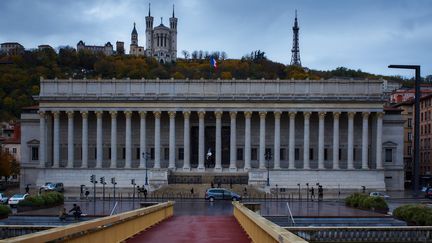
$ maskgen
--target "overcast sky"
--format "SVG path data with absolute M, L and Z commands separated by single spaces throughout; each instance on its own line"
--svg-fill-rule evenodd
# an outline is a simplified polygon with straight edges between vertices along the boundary
M 175 4 L 175 12 L 178 19 L 178 56 L 182 56 L 180 50 L 214 50 L 225 51 L 229 58 L 238 58 L 257 49 L 264 51 L 269 59 L 286 64 L 290 63 L 292 43 L 292 28 L 295 9 L 297 9 L 300 28 L 300 55 L 303 66 L 314 69 L 327 70 L 342 66 L 379 74 L 412 76 L 413 72 L 387 69 L 388 64 L 422 64 L 422 75 L 432 74 L 432 0 L 364 0 L 360 1 L 334 0 L 323 1 L 315 0 L 271 0 L 158 0 L 151 3 L 155 26 L 160 24 L 160 16 L 166 26 L 172 13 L 172 5 Z M 48 44 L 54 47 L 69 45 L 75 47 L 78 40 L 83 40 L 86 44 L 101 45 L 109 41 L 114 44 L 117 40 L 124 41 L 128 52 L 133 21 L 137 23 L 140 46 L 145 44 L 145 17 L 148 12 L 148 0 L 0 0 L 0 42 L 16 41 L 28 48 L 34 48 L 41 44 Z

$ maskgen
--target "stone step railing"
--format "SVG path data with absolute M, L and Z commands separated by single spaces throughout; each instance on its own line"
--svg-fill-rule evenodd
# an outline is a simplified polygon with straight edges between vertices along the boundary
M 432 226 L 411 226 L 389 227 L 385 227 L 283 227 L 287 230 L 310 242 L 385 242 L 401 242 L 399 243 L 408 242 L 432 242 Z
M 56 228 L 53 226 L 42 226 L 22 225 L 4 225 L 0 226 L 0 239 L 5 239 L 33 233 L 53 228 Z

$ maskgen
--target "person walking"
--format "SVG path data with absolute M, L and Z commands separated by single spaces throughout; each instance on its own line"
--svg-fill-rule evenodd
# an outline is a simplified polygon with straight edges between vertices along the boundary
M 311 195 L 311 200 L 312 202 L 315 198 L 314 189 L 314 187 L 311 187 L 310 191 Z

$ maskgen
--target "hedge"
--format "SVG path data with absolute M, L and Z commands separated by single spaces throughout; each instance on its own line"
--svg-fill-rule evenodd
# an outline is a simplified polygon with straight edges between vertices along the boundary
M 393 215 L 397 218 L 405 221 L 409 224 L 420 226 L 432 226 L 432 208 L 429 208 L 424 205 L 418 204 L 407 204 L 409 205 L 404 205 L 397 208 L 393 211 Z
M 4 205 L 0 205 L 0 216 L 6 216 L 10 214 L 11 212 L 11 210 L 8 206 Z
M 377 210 L 381 211 L 382 210 L 388 210 L 388 206 L 386 201 L 383 198 L 379 197 L 373 197 L 365 194 L 355 193 L 346 198 L 344 203 L 348 206 L 356 208 Z
M 64 200 L 63 194 L 56 192 L 49 192 L 39 195 L 29 196 L 24 200 L 19 202 L 19 206 L 39 207 L 48 206 L 54 206 L 63 204 Z

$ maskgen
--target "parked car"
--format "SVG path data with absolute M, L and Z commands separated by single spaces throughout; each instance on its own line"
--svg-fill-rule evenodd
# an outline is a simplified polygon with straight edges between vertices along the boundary
M 391 197 L 385 194 L 386 193 L 378 192 L 371 192 L 369 195 L 369 196 L 374 197 L 380 197 L 386 199 L 390 198 Z
M 226 189 L 220 188 L 212 188 L 207 190 L 205 194 L 205 199 L 210 201 L 219 200 L 231 200 L 236 201 L 241 200 L 241 196 L 233 192 Z
M 63 183 L 54 183 L 48 182 L 46 183 L 45 184 L 45 185 L 41 187 L 42 190 L 47 191 L 51 191 L 64 192 L 64 187 Z
M 0 202 L 3 204 L 7 204 L 8 203 L 8 199 L 9 199 L 4 193 L 0 193 Z
M 432 199 L 432 187 L 430 187 L 426 189 L 424 193 L 425 193 L 425 198 L 427 198 Z
M 17 206 L 17 204 L 21 201 L 22 201 L 28 196 L 30 195 L 28 194 L 17 194 L 13 195 L 10 199 L 9 197 L 8 204 L 12 207 Z

